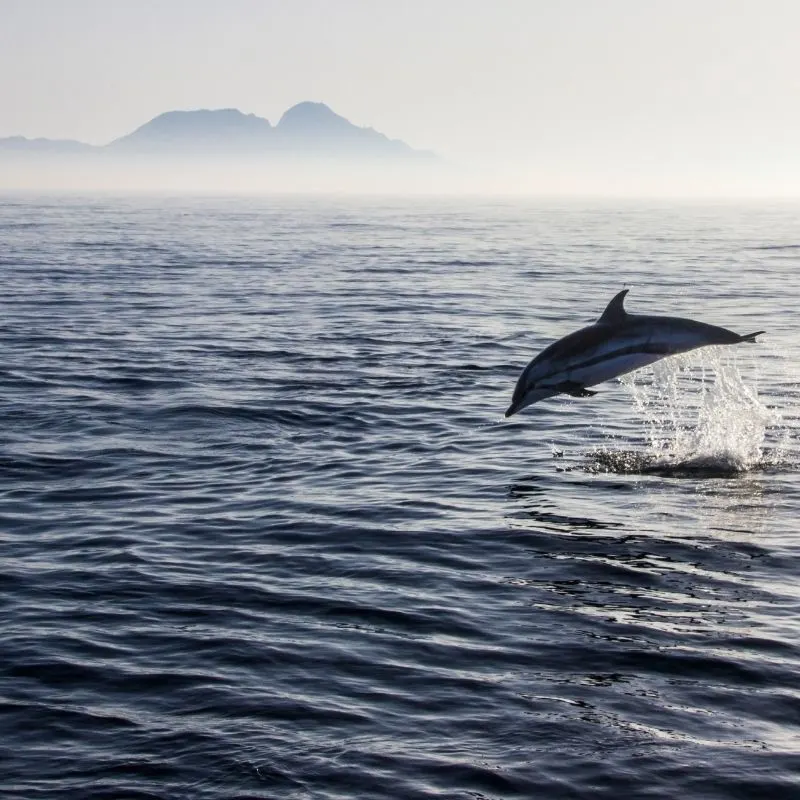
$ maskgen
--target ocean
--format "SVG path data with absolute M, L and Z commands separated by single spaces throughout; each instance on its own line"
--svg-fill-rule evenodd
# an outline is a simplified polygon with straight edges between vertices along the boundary
M 796 204 L 301 196 L 244 197 L 21 195 L 0 196 L 0 548 L 0 796 L 22 800 L 489 798 L 724 800 L 800 798 L 800 481 L 798 474 L 800 207 Z M 556 397 L 504 420 L 516 379 L 529 360 L 551 341 L 593 321 L 624 286 L 628 311 L 690 317 L 745 333 L 766 329 L 758 345 L 700 349 L 600 386 L 594 398 Z

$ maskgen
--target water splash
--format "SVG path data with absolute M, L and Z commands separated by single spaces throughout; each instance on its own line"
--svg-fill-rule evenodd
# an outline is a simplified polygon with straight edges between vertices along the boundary
M 667 474 L 733 474 L 764 467 L 780 460 L 780 446 L 773 448 L 767 457 L 765 445 L 768 431 L 781 425 L 781 416 L 766 406 L 758 396 L 757 381 L 745 381 L 736 361 L 736 355 L 725 348 L 704 348 L 701 356 L 694 354 L 669 358 L 657 363 L 651 368 L 624 377 L 620 380 L 630 393 L 637 411 L 644 422 L 645 452 L 600 450 L 593 454 L 591 459 L 598 469 L 620 472 L 655 472 Z

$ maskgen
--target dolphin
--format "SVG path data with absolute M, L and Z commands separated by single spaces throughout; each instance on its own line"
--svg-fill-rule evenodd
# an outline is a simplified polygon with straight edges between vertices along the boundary
M 680 317 L 629 314 L 624 307 L 624 299 L 629 290 L 625 288 L 612 299 L 596 323 L 576 331 L 549 345 L 525 367 L 516 384 L 511 404 L 504 414 L 506 418 L 539 401 L 560 394 L 582 397 L 592 396 L 598 393 L 587 388 L 635 370 L 671 355 L 687 352 L 705 346 L 753 342 L 763 331 L 740 335 L 724 328 Z

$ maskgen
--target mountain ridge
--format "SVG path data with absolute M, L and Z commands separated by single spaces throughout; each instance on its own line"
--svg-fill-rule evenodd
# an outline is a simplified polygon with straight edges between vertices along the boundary
M 278 156 L 365 159 L 435 159 L 433 152 L 418 150 L 369 127 L 358 127 L 323 103 L 304 100 L 285 111 L 276 125 L 255 114 L 247 114 L 235 108 L 175 110 L 163 112 L 132 131 L 103 145 L 92 145 L 74 140 L 38 138 L 34 139 L 18 136 L 0 138 L 0 154 L 59 155 L 83 155 L 98 154 L 172 156 L 211 154 L 219 156 Z

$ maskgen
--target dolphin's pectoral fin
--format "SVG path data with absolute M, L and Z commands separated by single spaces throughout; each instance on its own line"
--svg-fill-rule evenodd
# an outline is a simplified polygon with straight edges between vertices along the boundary
M 597 391 L 590 390 L 576 382 L 565 382 L 557 386 L 559 391 L 574 397 L 590 397 L 596 395 Z

